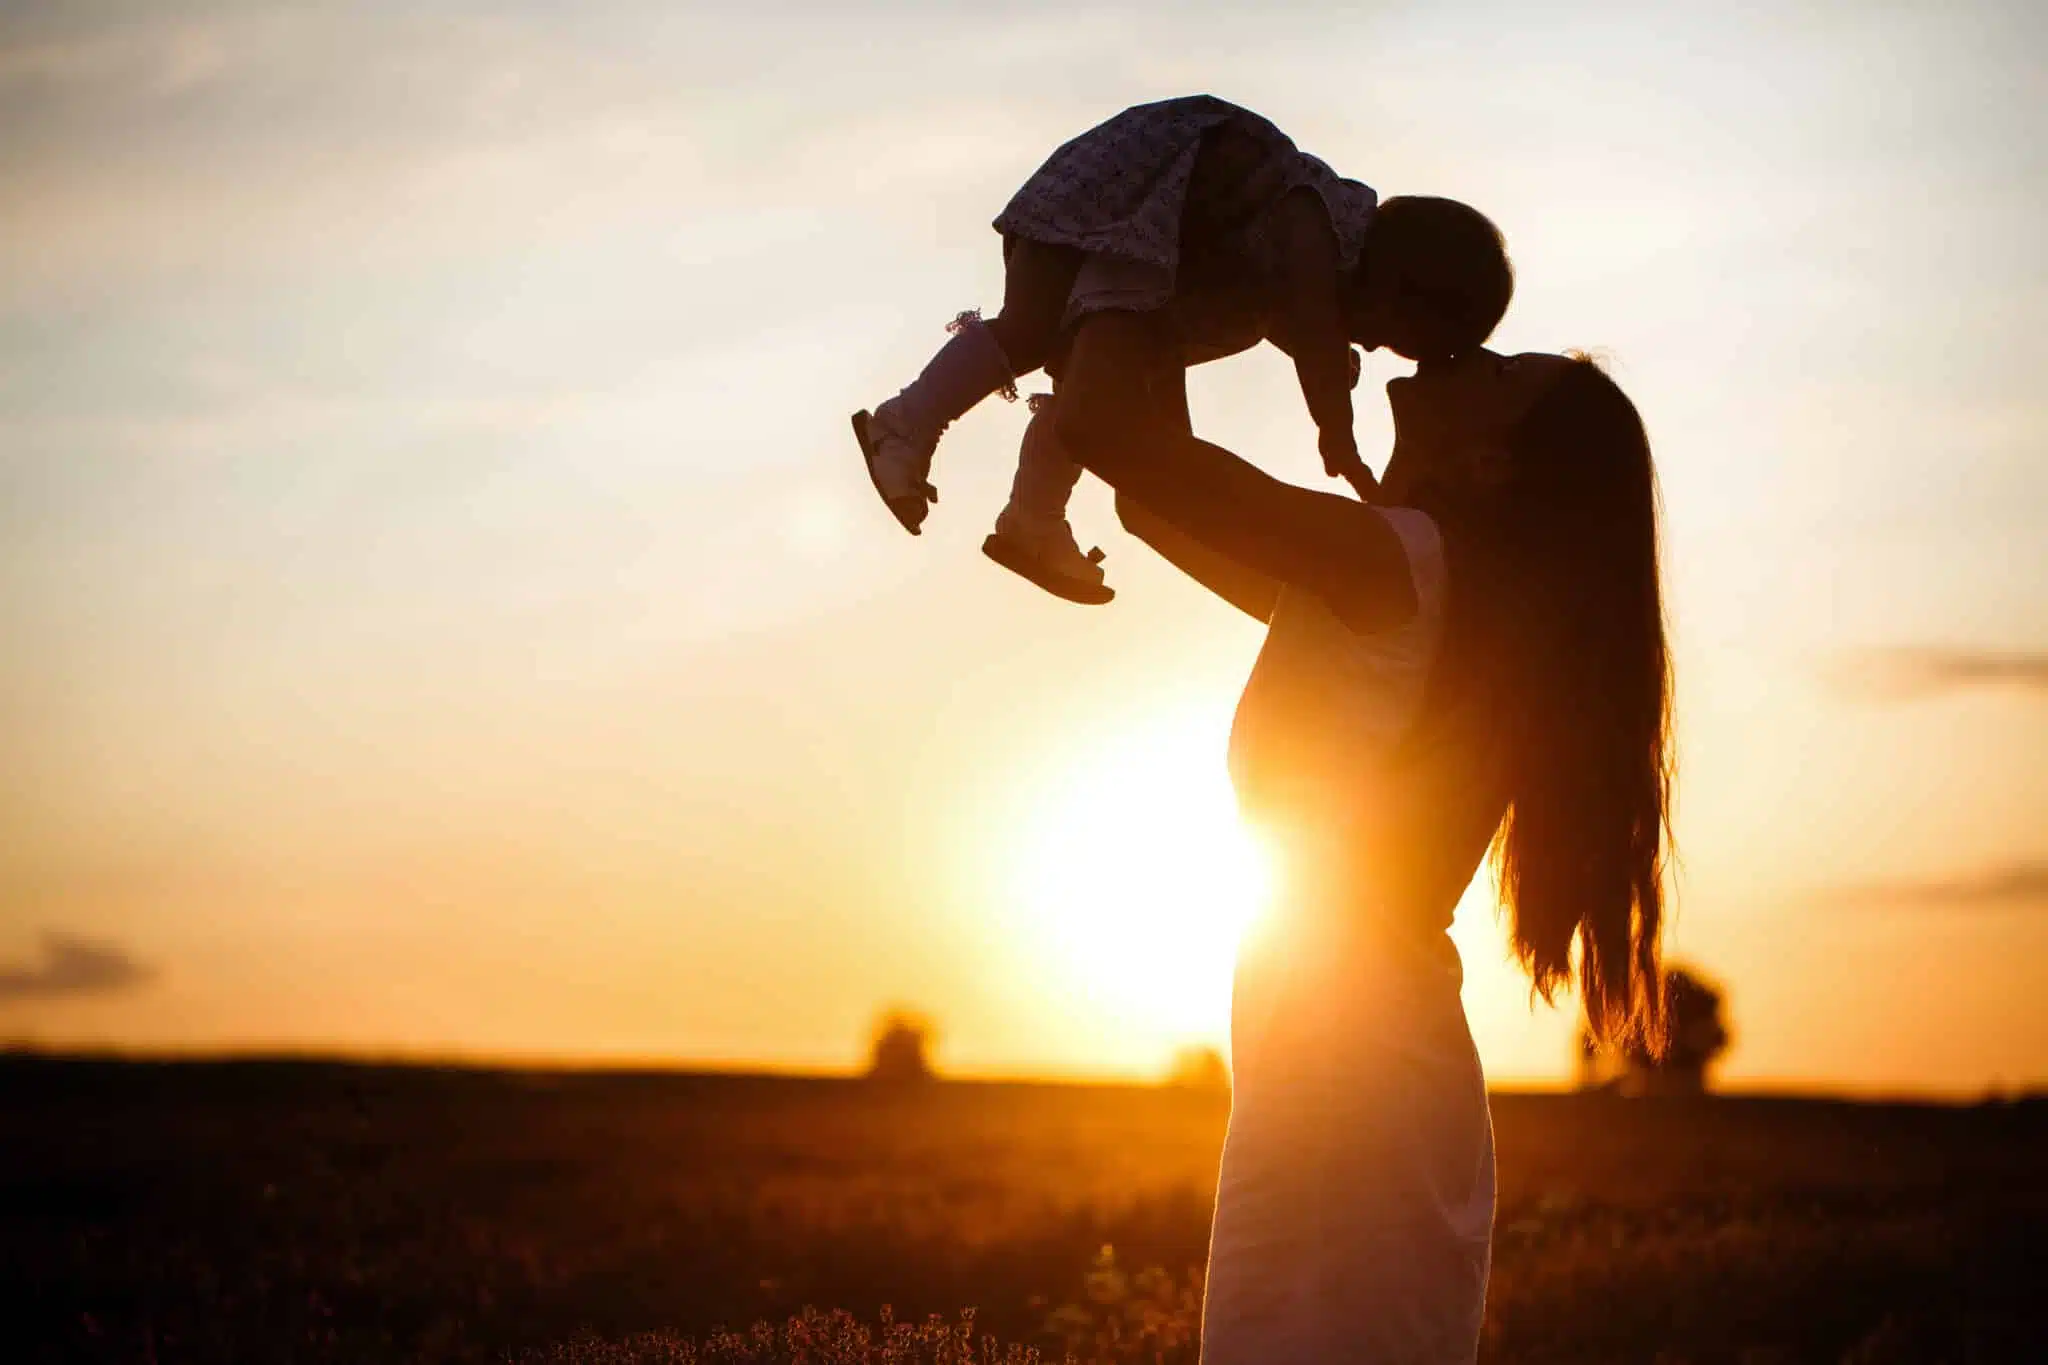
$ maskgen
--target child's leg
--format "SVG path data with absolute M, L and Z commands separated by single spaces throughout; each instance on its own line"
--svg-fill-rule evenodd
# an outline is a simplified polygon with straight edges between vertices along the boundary
M 1177 456 L 1194 441 L 1187 407 L 1183 353 L 1155 316 L 1108 311 L 1087 316 L 1079 326 L 1064 366 L 1055 429 L 1064 452 L 1120 490 L 1138 496 L 1152 491 L 1156 480 L 1172 481 Z
M 1029 399 L 1032 415 L 1020 445 L 1018 464 L 1005 516 L 1038 521 L 1065 521 L 1068 503 L 1082 470 L 1059 443 L 1055 425 L 1056 396 L 1036 395 Z
M 1077 250 L 1013 238 L 1005 244 L 1005 285 L 1002 312 L 986 322 L 975 312 L 961 313 L 949 327 L 954 336 L 898 396 L 905 436 L 921 445 L 934 445 L 947 426 L 992 393 L 1007 390 L 1014 398 L 1013 379 L 1042 367 L 1051 352 L 1081 258 Z
M 1018 466 L 1004 517 L 1039 522 L 1065 522 L 1067 507 L 1083 469 L 1066 448 L 1059 437 L 1056 395 L 1035 395 L 1028 401 L 1033 414 L 1020 446 Z M 1148 402 L 1163 428 L 1179 435 L 1192 437 L 1186 390 L 1185 369 L 1169 365 L 1150 376 Z M 998 530 L 1003 530 L 1003 519 L 999 518 Z
M 1107 603 L 1114 593 L 1104 585 L 1100 550 L 1082 553 L 1066 517 L 1067 504 L 1082 471 L 1061 435 L 1068 376 L 1065 365 L 1057 382 L 1059 398 L 1033 398 L 1033 416 L 1024 436 L 1010 500 L 983 549 L 990 557 L 1056 595 L 1085 604 Z M 1084 377 L 1081 402 L 1098 404 L 1103 392 L 1121 390 L 1118 417 L 1131 431 L 1191 439 L 1184 368 L 1178 349 L 1161 347 L 1126 375 L 1105 372 L 1099 363 Z M 1144 323 L 1139 328 L 1147 337 L 1159 335 L 1156 325 Z
M 1084 554 L 1079 548 L 1066 517 L 1067 502 L 1083 470 L 1062 448 L 1056 433 L 1056 398 L 1044 395 L 1031 399 L 1032 417 L 1022 440 L 1010 501 L 996 521 L 994 533 L 984 541 L 984 554 L 1056 595 L 1085 604 L 1102 604 L 1112 599 L 1115 593 L 1104 585 L 1100 550 Z
M 1081 255 L 1073 249 L 1014 239 L 1007 243 L 1004 307 L 997 319 L 985 322 L 975 313 L 962 313 L 950 328 L 955 335 L 897 396 L 879 405 L 872 417 L 857 415 L 854 423 L 876 487 L 908 530 L 917 531 L 928 503 L 936 498 L 928 482 L 931 455 L 945 428 L 990 394 L 1002 390 L 1014 395 L 1013 378 L 1044 365 L 1057 334 Z
M 1024 375 L 1043 367 L 1050 358 L 1083 257 L 1079 250 L 1012 237 L 1005 243 L 1005 288 L 1002 312 L 986 326 L 1011 362 L 1013 375 Z

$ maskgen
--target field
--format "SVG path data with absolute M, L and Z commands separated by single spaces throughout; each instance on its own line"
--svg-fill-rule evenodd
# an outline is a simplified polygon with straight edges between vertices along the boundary
M 688 1345 L 719 1326 L 783 1321 L 810 1304 L 873 1324 L 886 1304 L 900 1323 L 943 1314 L 956 1350 L 961 1309 L 976 1309 L 972 1333 L 1092 1359 L 1191 1361 L 1211 1184 L 1227 1113 L 1224 1097 L 1188 1090 L 960 1083 L 890 1089 L 834 1080 L 462 1071 L 292 1063 L 122 1064 L 17 1059 L 0 1063 L 0 1334 L 8 1360 L 304 1361 L 786 1359 L 783 1344 Z M 2048 1308 L 2048 1106 L 1877 1106 L 1771 1099 L 1631 1101 L 1601 1096 L 1496 1096 L 1502 1186 L 1487 1361 L 1842 1362 L 2040 1360 Z M 851 1324 L 812 1321 L 782 1335 L 838 1338 L 839 1360 L 864 1360 Z

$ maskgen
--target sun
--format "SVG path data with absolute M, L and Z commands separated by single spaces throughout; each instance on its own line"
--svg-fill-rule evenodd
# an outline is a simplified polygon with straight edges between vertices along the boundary
M 1015 906 L 1067 985 L 1132 1032 L 1162 1042 L 1223 1041 L 1227 1033 L 1231 974 L 1239 941 L 1271 897 L 1272 875 L 1268 859 L 1239 818 L 1224 765 L 1225 725 L 1182 714 L 1127 732 L 1048 775 L 1018 836 L 1010 884 Z

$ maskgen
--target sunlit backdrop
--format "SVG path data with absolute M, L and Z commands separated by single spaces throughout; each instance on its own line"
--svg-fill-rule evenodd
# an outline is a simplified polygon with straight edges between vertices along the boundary
M 1107 548 L 1116 604 L 1088 612 L 1037 595 L 978 556 L 1025 414 L 993 402 L 947 438 L 934 524 L 913 542 L 880 513 L 846 444 L 845 414 L 900 385 L 957 310 L 999 300 L 994 211 L 1053 145 L 1132 101 L 1207 89 L 1263 110 L 1333 165 L 1382 189 L 1462 196 L 1504 225 L 1521 277 L 1503 345 L 1601 348 L 1648 418 L 1663 468 L 1684 751 L 1678 951 L 1728 985 L 1737 1083 L 1962 1092 L 2048 1080 L 2048 561 L 2041 225 L 2048 213 L 2038 5 L 1096 5 L 971 12 L 949 5 L 10 5 L 0 12 L 0 642 L 0 1035 L 37 1043 L 849 1067 L 885 1003 L 936 1016 L 942 1066 L 977 1073 L 1152 1074 L 1186 1041 L 1223 1041 L 1231 945 L 1268 875 L 1231 814 L 1222 743 L 1258 634 L 1119 534 L 1100 488 L 1085 488 L 1076 519 Z M 1570 1068 L 1570 1012 L 1531 1010 L 1480 885 L 1459 913 L 1469 1012 L 1496 1080 L 1555 1082 Z M 1285 361 L 1268 351 L 1197 372 L 1197 425 L 1285 476 L 1320 482 L 1311 431 Z M 1368 454 L 1388 440 L 1375 387 L 1402 367 L 1374 356 L 1358 429 Z

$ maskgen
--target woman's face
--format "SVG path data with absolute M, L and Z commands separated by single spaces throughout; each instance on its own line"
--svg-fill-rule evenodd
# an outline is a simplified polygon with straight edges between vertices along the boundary
M 1386 385 L 1395 431 L 1394 447 L 1382 486 L 1391 500 L 1401 503 L 1424 482 L 1455 489 L 1495 487 L 1507 477 L 1510 439 L 1516 428 L 1552 384 L 1579 362 L 1562 355 L 1532 352 L 1506 357 L 1482 347 L 1454 360 L 1423 362 L 1413 376 L 1393 379 Z

